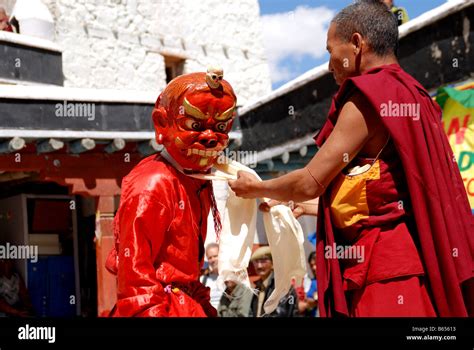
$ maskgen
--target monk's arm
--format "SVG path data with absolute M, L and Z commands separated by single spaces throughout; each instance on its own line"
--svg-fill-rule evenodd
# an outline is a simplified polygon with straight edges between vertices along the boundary
M 239 173 L 239 180 L 229 183 L 237 195 L 248 198 L 264 197 L 286 202 L 290 201 L 303 202 L 320 196 L 333 179 L 360 151 L 376 130 L 376 122 L 369 117 L 364 116 L 361 111 L 363 102 L 361 97 L 356 95 L 343 106 L 337 122 L 333 131 L 324 144 L 307 166 L 277 178 L 261 182 L 253 181 L 248 174 Z

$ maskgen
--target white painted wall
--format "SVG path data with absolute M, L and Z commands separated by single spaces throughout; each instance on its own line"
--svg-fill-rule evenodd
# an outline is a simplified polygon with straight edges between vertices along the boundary
M 242 105 L 251 99 L 267 93 L 271 90 L 269 70 L 263 47 L 258 1 L 253 0 L 54 0 L 43 0 L 51 12 L 56 23 L 56 41 L 63 49 L 63 67 L 66 80 L 65 85 L 71 87 L 119 89 L 160 91 L 166 86 L 163 53 L 186 57 L 184 72 L 205 71 L 208 65 L 217 63 L 224 68 L 225 79 L 233 85 L 239 100 L 237 104 Z
M 6 11 L 8 16 L 10 16 L 12 12 L 15 2 L 15 0 L 0 0 L 0 7 L 4 8 Z

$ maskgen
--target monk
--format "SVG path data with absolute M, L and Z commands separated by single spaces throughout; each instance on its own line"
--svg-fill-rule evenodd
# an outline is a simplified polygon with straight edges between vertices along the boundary
M 397 61 L 398 29 L 395 18 L 382 2 L 365 0 L 357 2 L 343 9 L 332 21 L 327 34 L 327 49 L 330 54 L 329 69 L 340 87 L 333 100 L 327 121 L 315 139 L 320 149 L 306 167 L 271 180 L 260 182 L 250 174 L 240 171 L 238 180 L 228 182 L 237 195 L 246 198 L 268 197 L 278 201 L 297 203 L 298 213 L 318 215 L 317 255 L 318 289 L 321 316 L 434 317 L 474 316 L 474 224 L 459 171 L 441 124 L 441 110 L 421 85 L 401 68 Z M 318 197 L 319 201 L 318 213 L 304 202 Z

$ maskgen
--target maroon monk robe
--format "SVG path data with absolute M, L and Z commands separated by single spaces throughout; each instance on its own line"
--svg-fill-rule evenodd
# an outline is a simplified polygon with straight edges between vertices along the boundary
M 359 76 L 346 79 L 334 98 L 327 121 L 315 141 L 321 147 L 333 129 L 341 108 L 356 91 L 364 95 L 375 115 L 380 116 L 393 141 L 403 166 L 417 230 L 414 232 L 421 247 L 421 254 L 437 314 L 443 317 L 474 316 L 474 221 L 456 162 L 441 124 L 441 110 L 421 85 L 396 64 L 374 68 Z M 324 254 L 326 245 L 332 246 L 335 242 L 334 230 L 329 207 L 329 199 L 326 194 L 321 197 L 318 219 L 317 266 L 318 289 L 320 304 L 320 312 L 322 316 L 348 315 L 349 311 L 344 292 L 340 266 L 338 259 L 325 259 Z M 420 106 L 420 117 L 381 117 L 381 108 L 395 104 L 414 103 Z

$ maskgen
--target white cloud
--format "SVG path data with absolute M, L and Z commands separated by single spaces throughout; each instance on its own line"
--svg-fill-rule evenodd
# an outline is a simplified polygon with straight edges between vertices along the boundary
M 274 62 L 270 61 L 269 64 L 271 75 L 271 79 L 273 83 L 281 82 L 285 82 L 290 80 L 295 77 L 295 73 L 294 70 L 290 70 L 288 67 L 280 66 Z
M 327 28 L 331 19 L 335 16 L 335 12 L 325 7 L 317 7 L 313 8 L 304 6 L 298 6 L 294 11 L 267 15 L 262 16 L 263 32 L 264 43 L 271 70 L 272 80 L 274 83 L 295 77 L 291 69 L 281 66 L 282 62 L 287 59 L 299 60 L 308 55 L 316 59 L 322 57 L 326 51 L 326 38 Z

